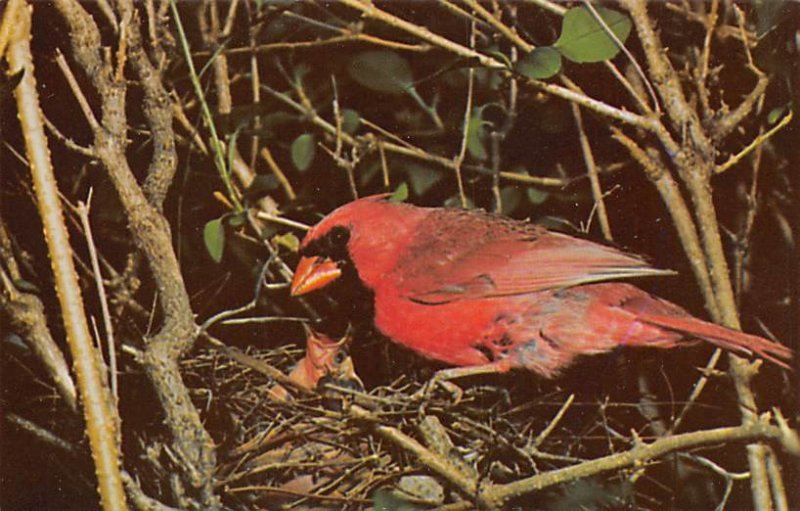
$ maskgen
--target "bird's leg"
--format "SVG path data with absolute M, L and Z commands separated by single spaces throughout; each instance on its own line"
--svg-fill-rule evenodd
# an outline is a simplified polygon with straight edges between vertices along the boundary
M 458 404 L 463 397 L 464 391 L 459 386 L 452 382 L 452 380 L 473 376 L 487 374 L 494 374 L 508 370 L 495 363 L 483 365 L 451 368 L 440 370 L 435 373 L 423 387 L 412 396 L 413 399 L 427 400 L 437 385 L 441 387 L 452 395 L 454 399 L 454 404 Z

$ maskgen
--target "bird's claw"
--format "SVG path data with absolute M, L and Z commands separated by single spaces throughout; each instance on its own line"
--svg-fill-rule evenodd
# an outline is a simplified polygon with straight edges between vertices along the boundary
M 448 392 L 451 396 L 453 400 L 453 405 L 459 404 L 463 398 L 464 392 L 459 386 L 452 382 L 439 376 L 437 373 L 426 382 L 421 389 L 420 389 L 411 396 L 413 401 L 421 401 L 425 402 L 429 401 L 433 393 L 437 386 Z

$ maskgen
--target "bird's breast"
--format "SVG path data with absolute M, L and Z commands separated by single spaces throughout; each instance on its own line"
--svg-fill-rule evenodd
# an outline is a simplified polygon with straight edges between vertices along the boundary
M 409 348 L 425 357 L 457 366 L 466 366 L 486 364 L 490 361 L 484 352 L 476 348 L 481 333 L 492 326 L 495 318 L 499 313 L 498 304 L 491 300 L 467 300 L 433 305 L 417 303 L 403 297 L 398 293 L 376 293 L 375 302 L 375 324 L 379 331 L 395 342 Z

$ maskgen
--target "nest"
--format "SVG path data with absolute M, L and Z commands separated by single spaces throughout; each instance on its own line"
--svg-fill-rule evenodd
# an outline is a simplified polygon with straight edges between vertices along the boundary
M 404 509 L 467 509 L 477 505 L 497 507 L 499 500 L 482 501 L 483 490 L 513 483 L 629 448 L 649 432 L 639 404 L 615 404 L 595 400 L 585 401 L 555 387 L 533 396 L 527 379 L 510 386 L 508 378 L 501 377 L 477 380 L 477 385 L 464 385 L 462 395 L 456 397 L 445 385 L 425 389 L 424 383 L 405 378 L 365 391 L 335 382 L 322 382 L 312 391 L 289 387 L 283 377 L 303 354 L 300 350 L 283 348 L 258 351 L 204 350 L 185 362 L 184 371 L 199 408 L 205 413 L 207 426 L 217 442 L 217 489 L 231 509 Z M 553 508 L 576 505 L 618 508 L 630 503 L 635 471 L 622 469 L 600 479 L 585 480 L 568 490 L 551 488 L 536 495 L 537 505 Z M 503 497 L 501 507 L 530 503 L 530 496 Z M 288 387 L 290 398 L 275 398 L 274 388 Z M 637 493 L 655 505 L 660 498 Z

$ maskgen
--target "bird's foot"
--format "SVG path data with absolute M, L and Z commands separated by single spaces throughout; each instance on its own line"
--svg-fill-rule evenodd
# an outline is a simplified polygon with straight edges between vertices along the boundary
M 463 389 L 451 381 L 452 380 L 470 376 L 495 373 L 499 372 L 498 366 L 494 364 L 486 364 L 488 365 L 451 368 L 438 371 L 431 378 L 421 389 L 412 395 L 412 399 L 419 400 L 427 402 L 438 385 L 453 396 L 454 404 L 458 404 L 462 400 L 464 393 Z
M 412 394 L 411 399 L 414 401 L 428 402 L 432 396 L 437 387 L 440 387 L 451 395 L 454 406 L 461 402 L 464 392 L 459 386 L 440 375 L 443 371 L 439 371 L 432 376 L 419 390 Z

